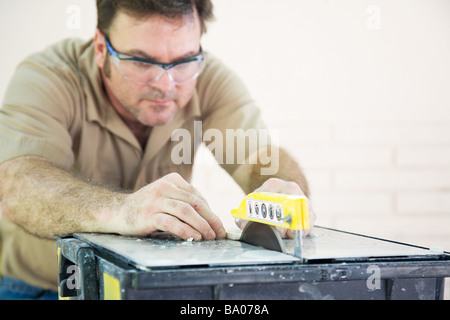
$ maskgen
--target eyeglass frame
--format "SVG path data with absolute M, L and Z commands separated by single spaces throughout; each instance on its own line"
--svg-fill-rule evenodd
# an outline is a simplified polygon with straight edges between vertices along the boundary
M 168 73 L 170 80 L 175 84 L 182 84 L 187 83 L 194 80 L 200 75 L 204 67 L 205 55 L 201 46 L 200 49 L 200 53 L 196 55 L 189 58 L 184 59 L 180 61 L 172 63 L 162 63 L 122 53 L 115 50 L 111 44 L 108 37 L 104 35 L 106 45 L 109 52 L 112 56 L 122 61 L 132 61 L 144 63 L 156 66 L 158 66 Z M 186 63 L 193 62 L 196 61 L 204 63 L 199 70 L 193 77 L 193 78 L 182 83 L 177 83 L 169 72 L 169 70 L 177 66 Z M 148 83 L 149 84 L 156 82 L 159 80 L 163 73 L 163 71 L 156 79 Z M 121 75 L 121 76 L 131 81 L 135 82 L 127 76 L 122 74 L 117 68 L 117 70 Z M 143 82 L 138 84 L 144 84 Z

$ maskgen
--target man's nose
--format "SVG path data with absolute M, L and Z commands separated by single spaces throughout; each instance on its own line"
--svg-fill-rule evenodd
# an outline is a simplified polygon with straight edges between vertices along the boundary
M 172 90 L 174 88 L 175 84 L 172 82 L 171 77 L 168 70 L 164 70 L 163 74 L 161 75 L 157 81 L 152 84 L 152 87 L 155 87 L 159 89 L 163 92 L 167 92 Z

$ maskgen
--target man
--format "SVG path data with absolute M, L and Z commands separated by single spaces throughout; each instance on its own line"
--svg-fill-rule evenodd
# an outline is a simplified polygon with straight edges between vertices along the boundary
M 159 230 L 170 232 L 184 239 L 207 240 L 225 238 L 226 232 L 220 220 L 210 209 L 204 197 L 190 185 L 192 162 L 175 163 L 170 159 L 177 142 L 170 138 L 178 128 L 194 133 L 194 121 L 201 121 L 203 129 L 214 128 L 223 132 L 227 129 L 265 129 L 258 110 L 241 81 L 217 59 L 204 53 L 201 47 L 201 38 L 212 15 L 212 5 L 209 0 L 186 1 L 148 0 L 98 0 L 98 28 L 93 40 L 86 43 L 68 39 L 30 57 L 18 67 L 6 93 L 3 106 L 0 110 L 0 197 L 3 215 L 0 226 L 3 249 L 2 266 L 3 278 L 0 284 L 0 296 L 33 298 L 55 292 L 57 288 L 55 235 L 79 232 L 94 232 L 144 236 Z M 261 146 L 255 154 L 248 154 L 246 162 L 229 162 L 221 165 L 247 193 L 256 190 L 309 195 L 307 183 L 300 169 L 284 151 L 272 148 L 279 156 L 279 168 L 273 176 L 260 175 L 265 163 L 261 158 L 270 146 Z M 219 152 L 230 152 L 225 145 Z M 284 235 L 292 236 L 284 230 L 279 231 Z M 22 291 L 34 292 L 25 296 Z

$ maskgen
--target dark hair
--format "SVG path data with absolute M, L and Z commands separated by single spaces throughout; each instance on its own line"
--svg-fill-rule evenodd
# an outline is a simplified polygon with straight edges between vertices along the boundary
M 164 16 L 168 18 L 174 18 L 194 14 L 194 7 L 197 12 L 201 25 L 202 33 L 206 33 L 206 22 L 214 19 L 213 10 L 213 5 L 211 0 L 97 0 L 98 21 L 97 26 L 102 32 L 107 32 L 118 11 L 121 10 L 131 16 L 140 19 L 150 15 L 156 14 Z

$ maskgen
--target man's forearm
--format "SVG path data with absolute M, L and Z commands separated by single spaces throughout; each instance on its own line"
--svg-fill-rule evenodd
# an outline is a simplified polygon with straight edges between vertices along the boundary
M 0 197 L 3 215 L 29 232 L 40 237 L 50 238 L 58 234 L 69 234 L 75 232 L 103 232 L 108 230 L 107 218 L 102 216 L 106 212 L 110 211 L 108 207 L 119 201 L 122 195 L 103 187 L 91 185 L 80 180 L 63 170 L 57 168 L 44 158 L 29 156 L 24 156 L 7 161 L 0 165 Z
M 197 241 L 204 239 L 224 238 L 226 233 L 220 220 L 210 209 L 205 199 L 186 181 L 178 174 L 169 174 L 132 193 L 116 192 L 105 187 L 88 184 L 66 172 L 55 167 L 47 160 L 37 157 L 21 157 L 0 164 L 0 199 L 4 216 L 33 234 L 42 237 L 49 238 L 59 234 L 70 234 L 76 232 L 119 233 L 117 234 L 144 236 L 159 230 L 170 232 L 184 239 L 192 238 Z

